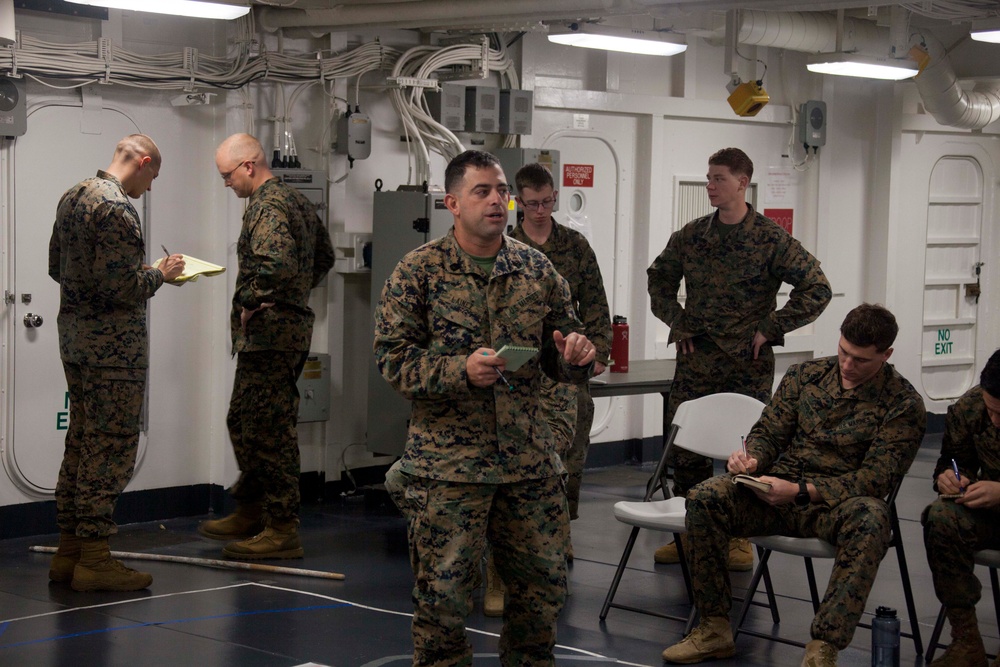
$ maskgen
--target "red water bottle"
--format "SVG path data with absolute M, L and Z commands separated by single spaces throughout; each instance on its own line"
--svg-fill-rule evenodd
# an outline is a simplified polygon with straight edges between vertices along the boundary
M 615 373 L 624 373 L 629 371 L 629 329 L 626 317 L 616 315 L 613 319 L 612 333 L 611 360 L 610 372 Z

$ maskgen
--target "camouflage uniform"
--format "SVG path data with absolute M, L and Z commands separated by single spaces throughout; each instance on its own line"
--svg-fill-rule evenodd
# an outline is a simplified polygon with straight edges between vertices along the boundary
M 586 383 L 592 368 L 568 365 L 552 342 L 553 330 L 579 330 L 566 283 L 542 254 L 506 236 L 489 275 L 460 248 L 453 232 L 406 255 L 385 284 L 376 312 L 374 350 L 380 372 L 393 387 L 412 402 L 406 450 L 387 476 L 387 487 L 407 519 L 411 560 L 415 575 L 413 633 L 415 666 L 471 664 L 472 652 L 463 628 L 486 538 L 490 543 L 498 571 L 509 590 L 499 651 L 504 665 L 552 665 L 557 617 L 565 601 L 568 516 L 561 476 L 565 471 L 552 443 L 551 431 L 538 404 L 542 373 L 562 381 Z M 539 347 L 540 353 L 517 370 L 505 374 L 513 389 L 500 382 L 482 389 L 468 384 L 466 358 L 480 347 L 498 349 L 505 344 Z
M 874 378 L 850 390 L 842 389 L 837 357 L 827 357 L 792 366 L 747 439 L 748 454 L 758 460 L 757 473 L 798 481 L 812 482 L 823 500 L 805 507 L 789 504 L 771 507 L 751 492 L 732 483 L 730 475 L 719 475 L 696 486 L 688 495 L 686 524 L 692 548 L 688 553 L 696 604 L 702 617 L 728 617 L 731 605 L 731 590 L 727 567 L 729 538 L 777 534 L 804 537 L 819 537 L 837 546 L 837 554 L 827 589 L 811 627 L 811 638 L 826 641 L 841 651 L 850 643 L 890 538 L 889 511 L 884 499 L 914 460 L 924 432 L 926 417 L 922 400 L 911 384 L 886 363 Z
M 649 292 L 654 315 L 670 327 L 668 343 L 693 338 L 694 354 L 678 353 L 674 379 L 668 401 L 666 418 L 671 421 L 679 403 L 717 392 L 737 392 L 768 402 L 774 378 L 773 346 L 784 345 L 784 334 L 816 320 L 829 302 L 833 293 L 817 259 L 778 225 L 749 206 L 747 216 L 723 238 L 717 230 L 717 212 L 692 221 L 670 236 L 667 246 L 647 270 Z M 670 465 L 674 468 L 675 494 L 680 495 L 712 474 L 712 460 L 675 447 Z M 776 311 L 776 297 L 782 282 L 794 286 L 786 306 Z M 769 339 L 754 361 L 751 341 L 758 330 Z M 686 287 L 686 302 L 683 308 L 677 299 L 682 278 Z
M 993 508 L 972 509 L 947 500 L 938 499 L 924 510 L 922 518 L 926 551 L 938 599 L 948 608 L 974 608 L 981 596 L 981 583 L 974 571 L 973 551 L 1000 548 L 1000 510 Z M 941 453 L 934 472 L 934 480 L 944 471 L 951 469 L 951 460 L 955 459 L 965 485 L 979 480 L 1000 481 L 1000 429 L 993 425 L 986 411 L 981 388 L 976 385 L 948 408 Z
M 256 189 L 250 197 L 237 247 L 239 269 L 237 274 L 231 317 L 233 351 L 238 357 L 227 423 L 241 475 L 231 490 L 233 497 L 242 504 L 264 503 L 265 513 L 277 522 L 297 518 L 300 504 L 299 487 L 300 463 L 296 424 L 299 400 L 296 382 L 309 351 L 314 317 L 308 305 L 309 293 L 322 280 L 333 265 L 334 255 L 330 235 L 315 212 L 315 205 L 294 188 L 273 177 Z M 275 305 L 255 312 L 243 330 L 239 319 L 243 308 L 254 310 L 267 302 Z
M 60 284 L 60 308 L 58 318 L 60 353 L 70 394 L 70 421 L 56 490 L 57 524 L 62 531 L 86 538 L 105 537 L 118 532 L 112 517 L 117 499 L 131 478 L 136 458 L 148 361 L 146 302 L 164 282 L 159 269 L 143 268 L 145 248 L 139 217 L 119 180 L 103 170 L 97 176 L 77 184 L 61 197 L 49 246 L 49 275 Z
M 539 245 L 528 236 L 520 223 L 509 235 L 544 253 L 569 285 L 574 306 L 584 326 L 584 331 L 596 350 L 596 361 L 608 365 L 612 335 L 609 308 L 601 274 L 595 253 L 584 235 L 553 220 L 551 232 L 545 244 Z M 572 432 L 572 446 L 561 456 L 569 474 L 567 487 L 571 520 L 577 518 L 582 477 L 590 442 L 590 434 L 594 416 L 594 404 L 588 384 L 573 387 L 551 383 L 547 393 L 558 394 L 549 400 L 548 418 L 554 431 L 559 434 L 565 431 L 563 424 L 571 415 L 560 414 L 561 405 L 575 402 L 575 425 L 571 424 Z

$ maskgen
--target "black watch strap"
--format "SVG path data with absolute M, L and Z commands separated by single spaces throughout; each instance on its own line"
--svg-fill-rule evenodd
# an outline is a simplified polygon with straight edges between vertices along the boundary
M 803 507 L 808 505 L 811 503 L 811 499 L 808 490 L 807 482 L 799 480 L 799 491 L 794 500 L 796 505 Z

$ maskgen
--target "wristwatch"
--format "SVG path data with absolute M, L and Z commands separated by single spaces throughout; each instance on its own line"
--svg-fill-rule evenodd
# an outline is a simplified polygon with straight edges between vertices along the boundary
M 795 506 L 803 507 L 808 506 L 811 502 L 811 500 L 806 481 L 799 481 L 799 490 L 794 499 Z

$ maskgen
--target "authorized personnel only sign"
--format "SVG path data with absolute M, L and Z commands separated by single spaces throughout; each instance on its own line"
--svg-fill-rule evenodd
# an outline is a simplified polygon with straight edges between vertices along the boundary
M 594 165 L 580 164 L 566 164 L 563 168 L 563 187 L 593 187 L 594 183 Z

